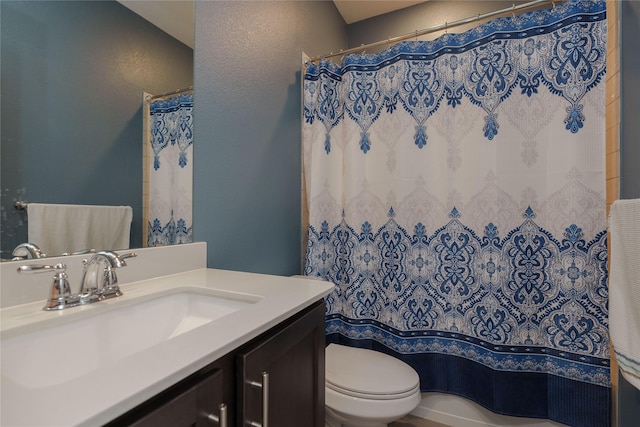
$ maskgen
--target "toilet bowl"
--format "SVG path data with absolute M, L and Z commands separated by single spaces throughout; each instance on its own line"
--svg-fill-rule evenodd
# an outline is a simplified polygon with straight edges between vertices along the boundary
M 421 399 L 418 373 L 407 364 L 393 357 L 380 352 L 334 344 L 330 344 L 325 350 L 326 370 L 325 392 L 326 412 L 326 427 L 382 427 L 406 415 L 416 408 Z

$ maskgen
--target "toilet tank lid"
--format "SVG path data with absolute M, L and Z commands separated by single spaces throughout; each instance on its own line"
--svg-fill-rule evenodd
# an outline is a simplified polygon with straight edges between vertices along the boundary
M 336 344 L 330 344 L 325 350 L 326 370 L 326 382 L 339 388 L 360 393 L 375 395 L 400 394 L 416 388 L 419 384 L 419 376 L 415 370 L 402 361 L 386 354 L 376 351 L 344 346 Z

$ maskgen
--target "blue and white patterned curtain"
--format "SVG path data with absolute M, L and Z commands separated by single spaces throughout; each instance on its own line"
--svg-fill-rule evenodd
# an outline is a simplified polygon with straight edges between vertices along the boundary
M 336 283 L 327 299 L 326 325 L 328 341 L 381 350 L 403 359 L 420 373 L 422 391 L 440 391 L 465 396 L 501 414 L 546 418 L 576 426 L 609 425 L 610 398 L 605 197 L 605 97 L 606 31 L 605 1 L 571 1 L 555 8 L 492 21 L 462 34 L 447 34 L 432 42 L 403 42 L 375 55 L 348 55 L 340 66 L 325 60 L 307 66 L 304 84 L 303 154 L 310 224 L 304 273 Z
M 149 167 L 148 241 L 148 246 L 172 245 L 192 242 L 192 199 L 193 177 L 193 93 L 175 96 L 155 101 L 150 104 L 150 142 L 154 158 Z

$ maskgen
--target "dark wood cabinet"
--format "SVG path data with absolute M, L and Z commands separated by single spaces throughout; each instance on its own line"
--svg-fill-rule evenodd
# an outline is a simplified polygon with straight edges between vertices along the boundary
M 235 383 L 236 379 L 233 355 L 227 355 L 175 385 L 107 424 L 110 427 L 122 427 L 126 426 L 145 427 L 207 427 L 224 426 L 223 422 L 226 417 L 227 427 L 235 425 L 234 413 L 235 409 Z
M 239 353 L 237 357 L 238 375 L 238 414 L 243 426 L 281 427 L 324 426 L 324 368 L 325 364 L 324 357 L 325 332 L 324 327 L 324 304 L 320 304 L 303 316 L 289 323 L 285 327 Z
M 223 426 L 222 419 L 226 418 L 226 427 L 259 427 L 324 427 L 324 389 L 325 373 L 324 346 L 325 342 L 324 321 L 324 301 L 318 302 L 268 331 L 246 344 L 123 415 L 106 425 L 111 427 L 120 426 L 152 427 Z
M 224 426 L 224 420 L 227 414 L 227 408 L 222 399 L 222 371 L 218 370 L 211 374 L 200 382 L 150 413 L 130 425 L 134 427 L 158 427 L 162 426 L 171 427 L 204 426 L 217 425 Z

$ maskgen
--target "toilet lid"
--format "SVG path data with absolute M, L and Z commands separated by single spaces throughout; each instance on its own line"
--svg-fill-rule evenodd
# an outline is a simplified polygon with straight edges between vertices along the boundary
M 343 393 L 361 397 L 383 398 L 383 396 L 396 398 L 411 394 L 419 390 L 419 377 L 415 370 L 405 363 L 393 357 L 377 351 L 344 346 L 336 344 L 330 344 L 325 350 L 326 368 L 326 385 L 330 388 Z

